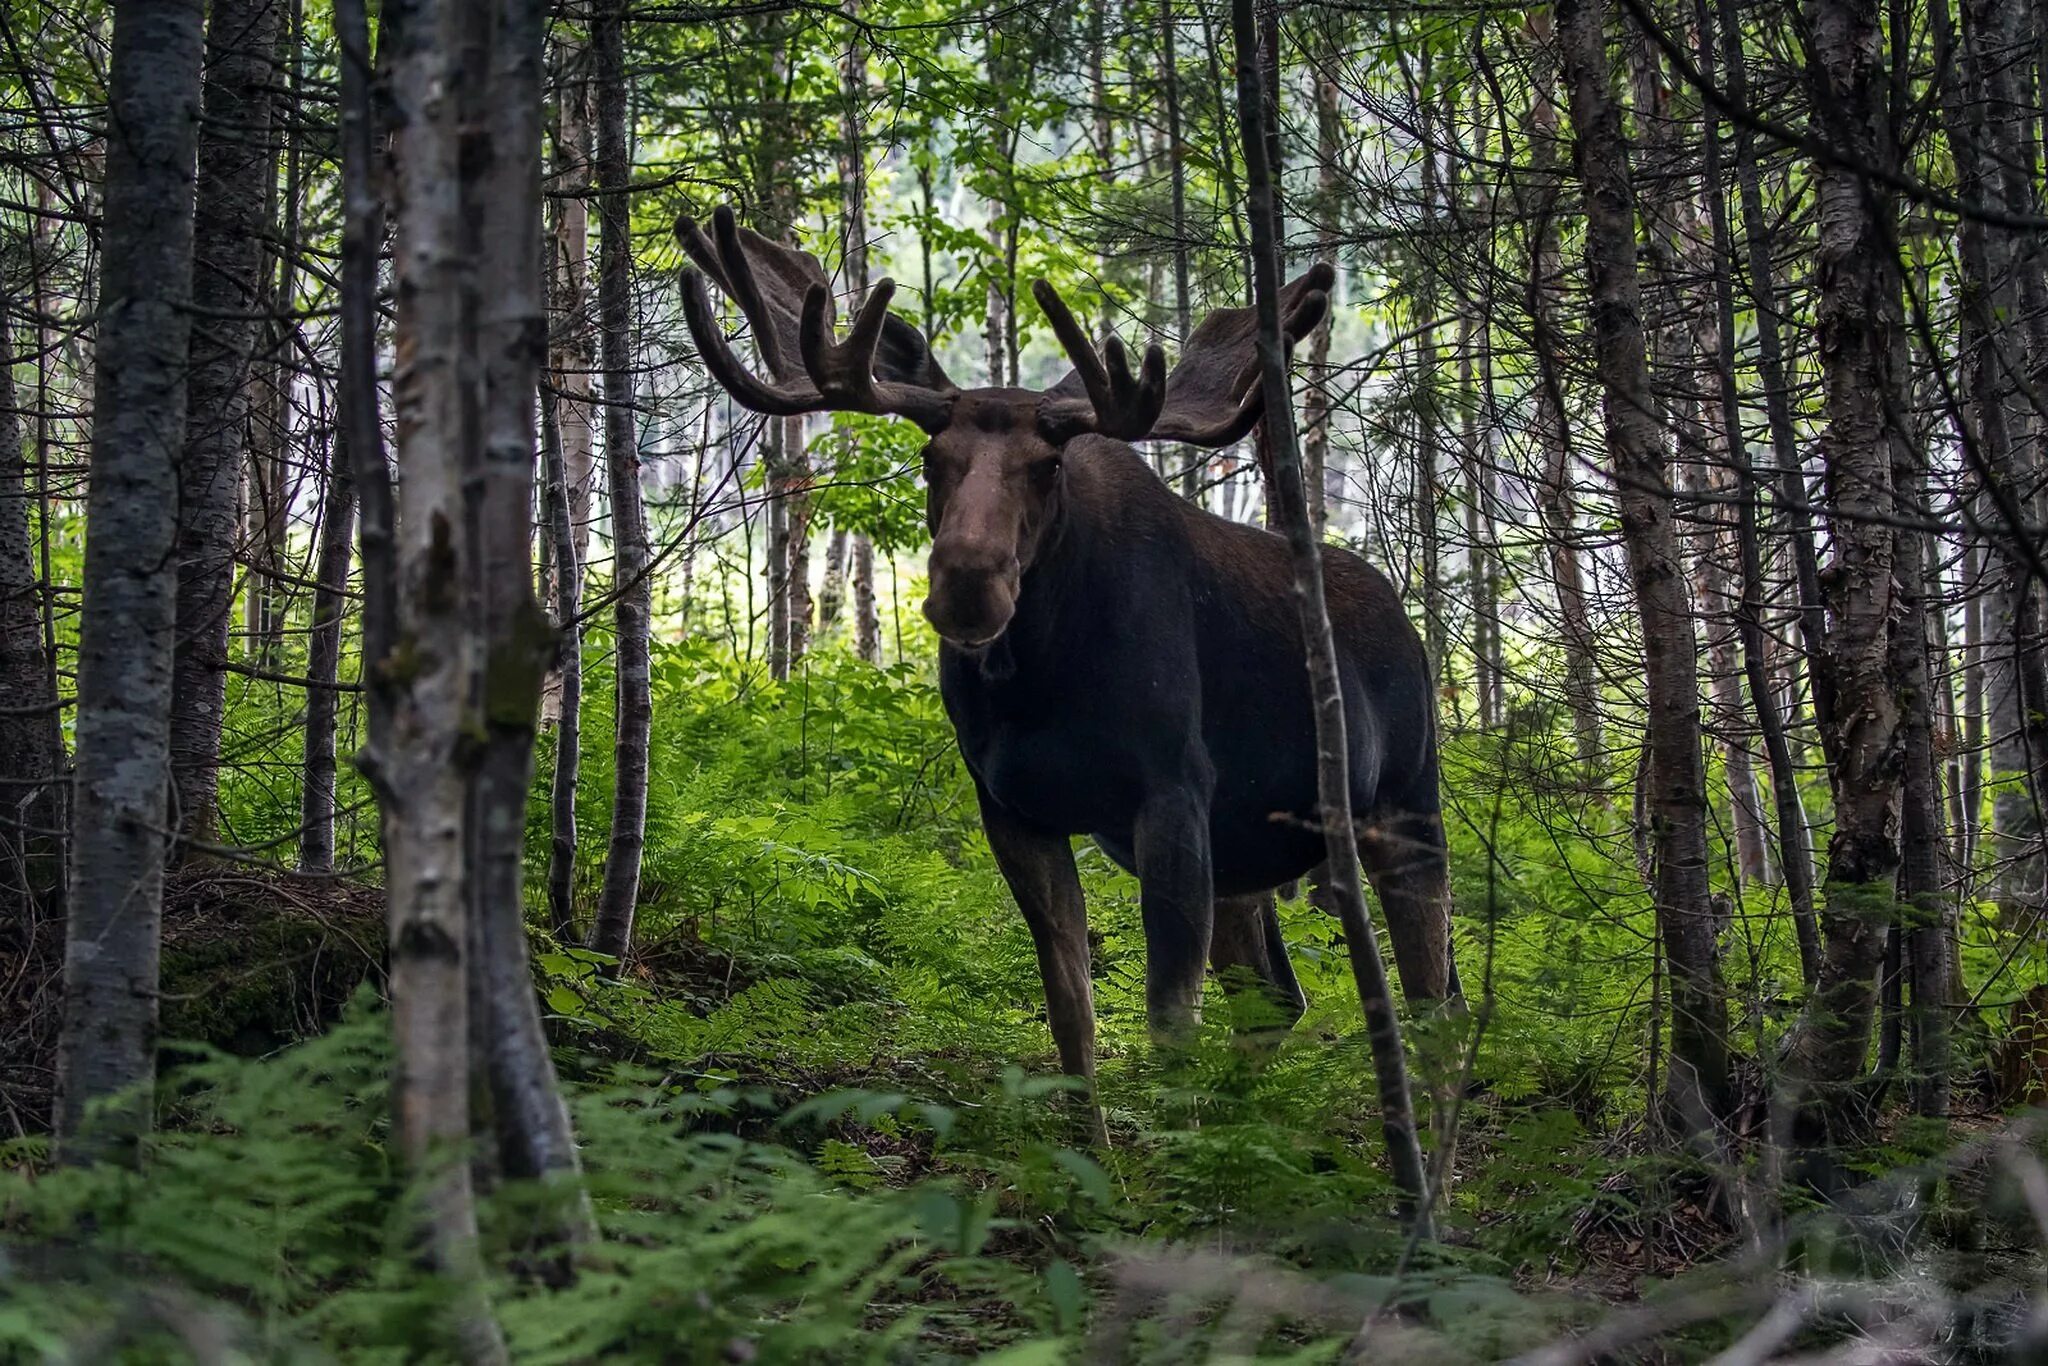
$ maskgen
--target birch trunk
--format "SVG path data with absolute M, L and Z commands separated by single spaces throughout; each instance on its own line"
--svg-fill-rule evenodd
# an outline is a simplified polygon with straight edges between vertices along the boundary
M 577 556 L 573 501 L 558 414 L 563 404 L 545 390 L 541 395 L 543 451 L 548 528 L 553 547 L 553 626 L 559 638 L 554 680 L 556 708 L 554 762 L 550 780 L 550 855 L 548 867 L 549 925 L 558 942 L 566 944 L 575 940 L 574 889 L 577 847 L 576 790 L 580 768 L 582 669 L 579 620 L 583 571 Z
M 570 596 L 580 601 L 589 548 L 592 497 L 596 471 L 592 383 L 595 364 L 588 280 L 592 139 L 587 45 L 571 25 L 563 27 L 557 40 L 558 86 L 550 184 L 554 216 L 549 246 L 550 336 L 547 379 L 554 391 L 554 427 L 562 461 L 568 541 L 556 537 L 542 594 L 557 608 L 558 622 L 575 622 L 575 614 L 559 615 L 562 590 L 558 577 L 570 567 L 578 577 Z M 565 725 L 567 670 L 581 667 L 582 633 L 577 626 L 563 642 L 561 658 L 550 671 L 543 696 L 543 723 Z
M 592 929 L 591 948 L 622 960 L 631 954 L 645 836 L 651 718 L 649 549 L 633 420 L 630 177 L 626 122 L 628 94 L 624 66 L 624 0 L 602 0 L 593 11 L 590 40 L 594 57 L 599 205 L 599 326 L 605 401 L 605 453 L 609 479 L 617 685 L 613 813 L 602 887 Z
M 1333 319 L 1327 316 L 1319 322 L 1309 340 L 1307 387 L 1303 408 L 1303 460 L 1311 522 L 1320 537 L 1327 525 L 1331 486 L 1330 458 L 1331 390 L 1335 377 L 1329 359 Z M 1335 75 L 1326 70 L 1313 71 L 1317 136 L 1316 259 L 1338 266 L 1337 242 L 1341 226 L 1342 168 L 1340 164 L 1342 131 Z M 1320 58 L 1327 63 L 1335 60 L 1339 48 L 1335 32 L 1324 32 Z M 1322 16 L 1322 25 L 1335 25 L 1332 16 Z
M 1825 425 L 1820 442 L 1830 539 L 1835 558 L 1823 580 L 1828 601 L 1826 646 L 1814 663 L 1832 710 L 1821 729 L 1836 804 L 1821 918 L 1823 957 L 1820 985 L 1788 1042 L 1787 1080 L 1805 1096 L 1837 1104 L 1864 1066 L 1876 1002 L 1874 980 L 1895 915 L 1903 749 L 1899 708 L 1889 668 L 1895 602 L 1894 487 L 1887 413 L 1898 411 L 1889 361 L 1897 297 L 1895 233 L 1888 199 L 1867 174 L 1833 164 L 1818 169 L 1817 344 L 1823 367 Z M 1895 164 L 1887 124 L 1884 48 L 1877 0 L 1810 0 L 1805 13 L 1812 35 L 1812 95 L 1831 144 L 1874 167 Z
M 400 0 L 383 11 L 392 32 L 391 77 L 394 247 L 397 516 L 393 566 L 395 615 L 388 654 L 368 662 L 379 683 L 370 700 L 387 714 L 364 761 L 379 798 L 387 871 L 392 1016 L 396 1046 L 392 1101 L 399 1154 L 423 1184 L 423 1241 L 435 1268 L 463 1290 L 452 1328 L 466 1355 L 502 1359 L 503 1347 L 481 1298 L 476 1216 L 468 1155 L 471 1132 L 470 890 L 467 865 L 469 764 L 475 720 L 470 692 L 480 664 L 477 624 L 465 585 L 471 571 L 472 535 L 464 488 L 470 451 L 479 439 L 465 316 L 479 299 L 478 256 L 466 204 L 478 166 L 463 146 L 466 118 L 484 75 L 468 34 L 474 0 Z
M 176 465 L 186 428 L 196 137 L 201 105 L 202 17 L 198 0 L 117 0 L 113 12 L 91 450 L 82 607 L 79 620 L 76 734 L 63 1010 L 57 1049 L 56 1140 L 60 1162 L 130 1157 L 153 1112 L 160 924 L 170 752 L 179 473 Z
M 525 819 L 541 694 L 548 666 L 560 653 L 558 635 L 535 596 L 529 520 L 534 491 L 536 387 L 544 368 L 547 334 L 541 242 L 541 66 L 547 0 L 492 0 L 490 67 L 482 107 L 490 154 L 464 208 L 487 289 L 478 293 L 475 342 L 482 393 L 482 425 L 467 474 L 474 566 L 471 590 L 483 645 L 470 703 L 481 723 L 481 748 L 471 780 L 467 829 L 469 916 L 480 959 L 471 971 L 500 1157 L 509 1178 L 562 1183 L 565 1204 L 550 1232 L 584 1242 L 595 1233 L 576 1185 L 580 1162 L 540 1016 L 528 950 L 523 896 Z

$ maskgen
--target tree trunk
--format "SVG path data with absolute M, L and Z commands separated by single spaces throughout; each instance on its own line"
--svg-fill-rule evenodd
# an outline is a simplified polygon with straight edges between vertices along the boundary
M 330 445 L 326 488 L 321 517 L 308 651 L 304 755 L 302 768 L 299 867 L 303 873 L 322 874 L 334 871 L 334 822 L 336 811 L 336 728 L 339 693 L 336 687 L 342 643 L 354 525 L 355 499 L 348 454 L 337 444 Z
M 295 315 L 304 202 L 300 54 L 303 36 L 303 0 L 287 0 L 289 11 L 274 44 L 267 88 L 273 103 L 270 161 L 264 180 L 266 195 L 265 224 L 277 237 L 275 274 L 266 259 L 262 274 L 265 312 L 253 374 L 255 389 L 247 463 L 250 524 L 246 540 L 248 657 L 263 668 L 281 667 L 286 618 L 293 592 L 287 560 L 291 510 L 300 482 L 291 453 L 298 321 Z M 277 178 L 280 162 L 284 173 L 281 196 Z
M 644 845 L 651 722 L 649 550 L 632 413 L 630 173 L 626 136 L 627 90 L 624 63 L 624 0 L 601 0 L 591 15 L 591 45 L 594 56 L 600 232 L 599 321 L 605 401 L 605 444 L 614 553 L 613 581 L 617 688 L 613 812 L 603 883 L 592 929 L 591 948 L 622 960 L 631 953 Z
M 866 535 L 856 535 L 852 550 L 853 564 L 852 578 L 856 617 L 856 653 L 865 661 L 879 667 L 883 661 L 875 572 L 875 550 L 872 539 Z
M 770 677 L 779 680 L 788 679 L 790 667 L 789 648 L 789 586 L 790 540 L 788 491 L 792 481 L 786 448 L 789 423 L 779 418 L 768 418 L 762 437 L 766 505 L 767 537 L 764 582 L 768 613 L 767 663 Z
M 1732 160 L 1740 197 L 1748 281 L 1755 308 L 1758 346 L 1757 373 L 1762 388 L 1773 460 L 1779 479 L 1779 495 L 1796 574 L 1801 638 L 1804 643 L 1814 722 L 1824 728 L 1833 716 L 1833 700 L 1823 671 L 1814 666 L 1824 648 L 1827 622 L 1800 443 L 1792 415 L 1793 384 L 1786 368 L 1782 330 L 1788 316 L 1780 301 L 1772 252 L 1778 238 L 1765 204 L 1748 120 L 1735 118 Z M 1717 0 L 1729 101 L 1738 109 L 1750 109 L 1738 0 Z
M 546 504 L 553 555 L 553 626 L 558 635 L 554 764 L 550 782 L 551 837 L 548 870 L 549 925 L 558 942 L 566 944 L 575 939 L 574 887 L 577 849 L 576 791 L 580 766 L 582 673 L 579 620 L 582 567 L 576 556 L 573 507 L 558 415 L 563 404 L 544 390 L 541 397 Z
M 1904 767 L 1901 795 L 1901 859 L 1898 890 L 1903 922 L 1902 942 L 1911 993 L 1909 1020 L 1912 1045 L 1909 1089 L 1916 1114 L 1944 1118 L 1949 1108 L 1949 1053 L 1948 949 L 1951 930 L 1943 877 L 1940 796 L 1934 744 L 1936 690 L 1930 665 L 1925 533 L 1902 529 L 1897 533 L 1896 556 L 1899 608 L 1892 635 L 1888 665 L 1899 708 Z M 1925 520 L 1928 515 L 1921 492 L 1923 479 L 1915 443 L 1900 436 L 1892 442 L 1901 520 Z
M 1836 1101 L 1865 1065 L 1875 1002 L 1874 979 L 1894 915 L 1899 854 L 1897 830 L 1905 756 L 1889 659 L 1895 602 L 1894 491 L 1887 413 L 1897 411 L 1890 364 L 1892 317 L 1897 305 L 1896 252 L 1889 200 L 1869 175 L 1830 164 L 1818 169 L 1817 344 L 1822 361 L 1826 420 L 1820 443 L 1833 562 L 1823 580 L 1829 610 L 1825 647 L 1814 664 L 1832 712 L 1821 728 L 1836 804 L 1821 924 L 1824 952 L 1821 982 L 1788 1044 L 1787 1077 L 1793 1086 Z M 1891 167 L 1880 12 L 1876 0 L 1808 0 L 1814 101 L 1830 143 L 1870 166 Z
M 379 749 L 364 757 L 382 809 L 390 925 L 390 986 L 396 1047 L 393 1105 L 399 1150 L 412 1171 L 427 1174 L 425 1240 L 438 1269 L 463 1284 L 480 1276 L 469 1162 L 461 1155 L 470 1138 L 468 889 L 465 874 L 471 683 L 477 671 L 477 625 L 464 589 L 470 540 L 464 494 L 465 452 L 478 436 L 465 389 L 465 302 L 480 295 L 465 206 L 477 166 L 458 151 L 478 54 L 468 53 L 464 0 L 401 0 L 384 11 L 396 23 L 391 70 L 396 367 L 393 373 L 398 504 L 395 545 L 396 612 L 390 654 L 365 668 L 379 679 L 371 704 L 388 710 Z
M 805 438 L 805 420 L 794 416 L 786 422 L 786 463 L 791 478 L 786 495 L 787 548 L 788 560 L 786 586 L 788 605 L 784 614 L 788 630 L 786 674 L 795 672 L 809 649 L 812 626 L 813 599 L 810 587 L 810 544 L 813 498 L 813 474 Z
M 592 383 L 595 368 L 588 283 L 589 233 L 588 198 L 593 154 L 589 82 L 584 70 L 588 49 L 573 25 L 557 29 L 558 88 L 550 188 L 553 194 L 553 232 L 549 258 L 551 298 L 548 379 L 555 391 L 556 423 L 563 462 L 572 555 L 564 555 L 557 544 L 542 592 L 551 604 L 561 601 L 558 577 L 569 564 L 580 577 L 588 564 L 592 497 L 596 470 Z M 581 630 L 563 644 L 563 659 L 551 670 L 543 699 L 544 722 L 558 722 L 566 702 L 562 695 L 571 653 L 580 669 Z M 579 580 L 572 592 L 580 600 L 582 585 Z
M 1981 490 L 1978 502 L 1989 533 L 1981 553 L 1988 594 L 1980 603 L 1982 708 L 1989 734 L 1992 816 L 1989 844 L 1998 872 L 1994 891 L 2010 922 L 2023 924 L 2044 901 L 2041 799 L 2048 772 L 2048 654 L 2041 598 L 2022 539 L 2037 522 L 2042 468 L 2037 415 L 2023 397 L 2017 376 L 2028 373 L 2027 341 L 2018 325 L 2039 289 L 2024 237 L 1967 217 L 1960 226 L 1961 310 L 1968 341 L 1963 368 L 1973 422 L 1962 435 L 1968 464 Z M 2025 177 L 2013 173 L 2027 162 L 2026 123 L 2014 73 L 2025 35 L 2012 7 L 1976 0 L 1965 4 L 1958 87 L 1944 105 L 1963 190 L 1971 199 L 2024 215 L 2035 210 Z
M 843 528 L 834 528 L 828 541 L 825 568 L 818 604 L 818 631 L 822 635 L 830 631 L 836 624 L 844 606 L 849 550 L 849 533 Z
M 8 700 L 0 706 L 0 926 L 29 926 L 38 907 L 56 908 L 61 881 L 61 803 L 57 784 L 64 758 L 58 700 L 51 686 L 50 660 L 43 640 L 41 604 L 44 589 L 32 550 L 28 511 L 31 494 L 13 373 L 15 336 L 5 297 L 0 295 L 0 696 Z
M 1499 573 L 1496 557 L 1492 455 L 1480 427 L 1481 412 L 1490 410 L 1491 362 L 1482 333 L 1477 367 L 1484 373 L 1475 380 L 1474 323 L 1468 312 L 1459 319 L 1459 380 L 1462 404 L 1460 442 L 1465 488 L 1466 586 L 1472 614 L 1471 630 L 1478 713 L 1481 725 L 1491 730 L 1502 725 L 1505 714 L 1505 675 L 1498 604 Z
M 1790 740 L 1790 708 L 1781 706 L 1771 677 L 1770 650 L 1763 623 L 1768 593 L 1758 521 L 1760 493 L 1741 428 L 1734 373 L 1735 319 L 1731 279 L 1735 254 L 1722 185 L 1718 127 L 1710 122 L 1707 130 L 1708 194 L 1717 263 L 1715 287 L 1720 336 L 1717 367 L 1722 415 L 1739 487 L 1737 542 L 1743 592 L 1737 618 L 1746 682 L 1770 766 L 1780 865 L 1794 922 L 1804 986 L 1813 991 L 1820 979 L 1821 947 L 1813 891 L 1815 883 L 1811 833 L 1798 787 L 1797 763 Z M 1817 594 L 1817 573 L 1807 574 L 1814 554 L 1804 504 L 1803 482 L 1778 347 L 1777 309 L 1768 241 L 1762 239 L 1761 198 L 1747 124 L 1735 119 L 1732 158 L 1743 199 L 1751 288 L 1758 307 L 1759 361 L 1773 453 L 1780 469 L 1792 545 L 1803 604 L 1810 580 Z M 1732 99 L 1741 107 L 1745 59 L 1740 26 L 1728 0 L 1721 0 L 1714 12 L 1701 5 L 1701 69 L 1712 76 L 1717 50 Z M 1813 625 L 1802 611 L 1803 629 Z
M 193 839 L 213 840 L 238 537 L 237 493 L 248 451 L 263 306 L 269 293 L 263 243 L 268 233 L 275 163 L 271 137 L 271 88 L 281 0 L 214 0 L 208 29 L 202 123 L 198 147 L 192 298 L 199 318 L 192 330 L 184 439 L 178 474 L 177 625 L 170 743 L 180 832 Z
M 1568 84 L 1577 168 L 1585 191 L 1594 338 L 1603 397 L 1606 442 L 1642 635 L 1647 709 L 1648 800 L 1654 832 L 1654 900 L 1670 982 L 1671 1043 L 1668 1094 L 1678 1124 L 1694 1135 L 1710 1127 L 1728 1096 L 1726 1014 L 1708 884 L 1705 777 L 1701 754 L 1696 638 L 1677 539 L 1664 439 L 1651 395 L 1639 279 L 1631 171 L 1612 85 L 1601 0 L 1567 0 L 1557 6 L 1561 59 Z
M 159 947 L 172 690 L 179 451 L 186 427 L 196 134 L 200 110 L 202 27 L 198 0 L 120 0 L 114 4 L 91 452 L 82 607 L 79 620 L 76 746 L 63 1012 L 57 1054 L 56 1134 L 60 1161 L 129 1158 L 153 1111 Z
M 1334 901 L 1350 952 L 1377 1073 L 1382 1129 L 1405 1215 L 1417 1237 L 1431 1237 L 1430 1195 L 1416 1130 L 1396 1009 L 1373 925 L 1367 915 L 1353 830 L 1343 700 L 1323 578 L 1320 542 L 1310 522 L 1280 318 L 1279 213 L 1274 194 L 1269 107 L 1262 80 L 1252 0 L 1232 0 L 1239 113 L 1247 172 L 1260 378 L 1265 400 L 1262 426 L 1270 451 L 1275 515 L 1289 542 L 1317 736 L 1319 812 L 1328 856 L 1326 891 Z
M 1325 316 L 1311 334 L 1303 419 L 1303 460 L 1311 522 L 1320 537 L 1327 524 L 1331 485 L 1329 462 L 1332 386 L 1336 376 L 1329 363 L 1333 317 Z M 1344 171 L 1340 165 L 1342 129 L 1338 103 L 1339 94 L 1334 73 L 1325 69 L 1313 71 L 1317 136 L 1316 259 L 1337 266 Z M 1322 27 L 1319 59 L 1329 64 L 1338 60 L 1338 41 L 1334 15 L 1324 14 L 1315 20 Z
M 1530 242 L 1531 275 L 1527 297 L 1537 361 L 1536 436 L 1543 460 L 1536 491 L 1565 656 L 1565 694 L 1580 764 L 1590 775 L 1603 756 L 1602 719 L 1593 631 L 1580 560 L 1571 455 L 1560 362 L 1564 347 L 1557 320 L 1562 314 L 1563 271 L 1558 242 L 1557 201 L 1562 179 L 1557 170 L 1558 119 L 1549 13 L 1539 10 L 1527 21 L 1536 81 L 1530 116 L 1531 159 L 1536 183 Z
M 467 832 L 469 917 L 480 957 L 472 973 L 502 1168 L 513 1179 L 575 1183 L 580 1163 L 540 1017 L 528 949 L 523 899 L 525 818 L 541 692 L 548 667 L 560 654 L 558 634 L 535 596 L 529 520 L 533 496 L 536 386 L 544 366 L 547 334 L 541 235 L 541 67 L 547 0 L 491 0 L 495 12 L 488 86 L 484 99 L 491 156 L 465 207 L 487 289 L 479 293 L 475 343 L 482 383 L 482 427 L 467 475 L 473 521 L 471 593 L 483 643 L 471 703 L 481 721 L 481 747 L 471 781 Z M 595 1233 L 579 1193 L 551 1230 L 575 1242 Z

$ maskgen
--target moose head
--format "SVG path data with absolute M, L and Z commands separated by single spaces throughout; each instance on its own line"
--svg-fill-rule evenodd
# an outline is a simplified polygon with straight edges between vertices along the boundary
M 683 300 L 692 335 L 710 373 L 739 404 L 772 417 L 841 411 L 908 418 L 930 436 L 923 460 L 932 543 L 925 614 L 945 641 L 966 651 L 986 647 L 1003 634 L 1015 611 L 1024 575 L 1060 524 L 1064 462 L 1087 457 L 1087 440 L 1163 441 L 1208 448 L 1227 447 L 1250 433 L 1262 413 L 1252 309 L 1213 310 L 1187 339 L 1183 355 L 1169 375 L 1161 347 L 1148 345 L 1135 372 L 1122 342 L 1111 336 L 1099 350 L 1056 291 L 1042 279 L 1032 289 L 1074 369 L 1050 389 L 958 388 L 946 377 L 921 331 L 888 309 L 895 285 L 885 278 L 872 289 L 842 340 L 836 336 L 836 310 L 826 275 L 815 257 L 739 226 L 729 207 L 718 208 L 708 234 L 690 218 L 678 221 L 677 235 L 696 268 L 685 270 Z M 1290 342 L 1308 333 L 1324 315 L 1333 273 L 1321 263 L 1287 286 L 1281 310 Z M 737 303 L 752 329 L 766 379 L 749 370 L 731 351 L 707 293 L 706 275 Z

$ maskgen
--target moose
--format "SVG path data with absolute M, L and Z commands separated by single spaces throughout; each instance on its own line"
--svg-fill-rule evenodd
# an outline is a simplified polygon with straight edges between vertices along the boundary
M 1074 370 L 1048 390 L 956 387 L 917 328 L 888 309 L 894 284 L 881 280 L 838 340 L 832 294 L 818 260 L 743 227 L 721 206 L 709 230 L 686 218 L 675 229 L 694 266 L 682 275 L 686 318 L 707 370 L 740 405 L 772 417 L 838 411 L 907 418 L 930 437 L 922 456 L 931 544 L 926 616 L 940 636 L 940 693 L 976 790 L 985 834 L 1034 939 L 1052 1032 L 1066 1073 L 1094 1082 L 1095 1032 L 1086 915 L 1071 839 L 1084 834 L 1140 881 L 1148 1021 L 1157 1036 L 1180 1037 L 1197 1022 L 1205 966 L 1247 971 L 1293 1022 L 1307 1007 L 1283 944 L 1271 892 L 1321 863 L 1315 731 L 1288 549 L 1281 536 L 1214 516 L 1174 493 L 1130 442 L 1221 448 L 1247 437 L 1262 416 L 1253 309 L 1216 309 L 1194 330 L 1170 376 L 1159 346 L 1148 347 L 1136 372 L 1114 336 L 1099 349 L 1045 280 L 1033 290 Z M 1431 676 L 1424 648 L 1390 581 L 1355 555 L 1329 547 L 1323 567 L 1339 657 L 1359 855 L 1381 907 L 1405 995 L 1420 1003 L 1456 995 Z M 1305 336 L 1325 314 L 1333 272 L 1320 264 L 1286 286 L 1281 309 L 1289 342 Z M 736 302 L 750 327 L 765 379 L 736 358 L 710 301 L 706 277 Z

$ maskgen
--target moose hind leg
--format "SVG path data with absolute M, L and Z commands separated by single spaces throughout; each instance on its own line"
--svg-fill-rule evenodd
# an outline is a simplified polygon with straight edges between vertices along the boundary
M 1451 909 L 1447 856 L 1441 819 L 1436 813 L 1382 813 L 1366 821 L 1357 840 L 1361 862 L 1379 902 L 1405 995 L 1413 1002 L 1453 1001 L 1459 991 L 1451 944 Z
M 1187 789 L 1176 789 L 1148 800 L 1136 820 L 1134 850 L 1141 887 L 1141 911 L 1147 947 L 1147 1016 L 1155 1037 L 1167 1042 L 1187 1037 L 1199 1022 L 1203 978 L 1209 955 L 1214 915 L 1212 872 L 1206 802 Z
M 1217 898 L 1210 952 L 1211 966 L 1227 986 L 1233 973 L 1249 973 L 1279 1015 L 1282 1028 L 1290 1026 L 1306 1012 L 1306 1000 L 1292 969 L 1279 928 L 1274 893 Z
M 985 833 L 1000 868 L 1026 920 L 1034 942 L 1046 998 L 1049 1025 L 1060 1055 L 1062 1070 L 1089 1083 L 1092 1131 L 1098 1142 L 1104 1138 L 1102 1115 L 1092 1093 L 1095 1074 L 1095 1024 L 1084 899 L 1069 838 L 1026 823 L 978 790 Z

